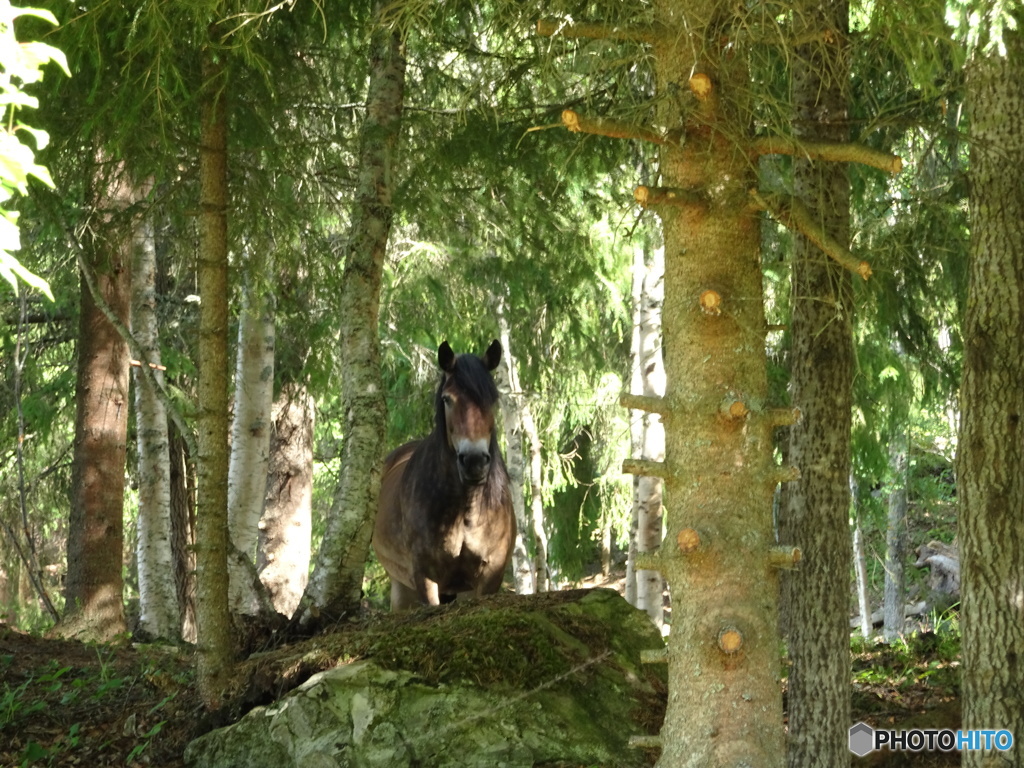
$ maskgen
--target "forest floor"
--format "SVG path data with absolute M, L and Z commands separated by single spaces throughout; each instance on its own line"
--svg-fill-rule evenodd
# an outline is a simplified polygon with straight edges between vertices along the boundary
M 24 634 L 0 624 L 0 768 L 27 766 L 73 766 L 133 768 L 147 766 L 182 768 L 185 745 L 208 725 L 193 683 L 191 651 L 167 646 L 97 646 Z M 884 728 L 958 728 L 960 723 L 958 641 L 954 638 L 923 632 L 895 646 L 854 646 L 853 719 Z M 852 761 L 854 766 L 959 766 L 957 752 L 881 753 Z M 614 581 L 594 584 L 615 587 Z

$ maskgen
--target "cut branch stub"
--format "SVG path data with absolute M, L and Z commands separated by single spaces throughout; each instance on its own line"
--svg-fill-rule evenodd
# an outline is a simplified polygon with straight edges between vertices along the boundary
M 732 655 L 740 651 L 743 645 L 744 639 L 740 630 L 732 626 L 725 626 L 719 632 L 717 642 L 719 647 L 724 653 Z
M 796 567 L 802 558 L 802 552 L 798 547 L 790 546 L 774 546 L 769 551 L 769 564 L 775 568 L 786 569 L 792 569 Z
M 720 314 L 722 301 L 721 295 L 716 291 L 712 289 L 707 289 L 700 294 L 699 301 L 701 309 L 705 314 L 716 316 Z
M 799 468 L 795 466 L 790 465 L 788 466 L 779 466 L 774 468 L 774 481 L 776 484 L 780 483 L 791 482 L 799 479 L 801 475 Z
M 670 409 L 664 398 L 655 396 L 640 395 L 631 393 L 624 393 L 620 395 L 620 405 L 628 409 L 633 409 L 640 410 L 651 413 L 655 413 L 664 417 L 669 415 Z
M 850 143 L 818 142 L 808 142 L 786 137 L 776 136 L 757 139 L 751 144 L 751 151 L 756 155 L 778 154 L 802 157 L 812 160 L 857 163 L 873 167 L 893 175 L 900 173 L 903 167 L 902 159 L 896 155 L 879 151 L 863 145 Z
M 799 198 L 774 195 L 760 195 L 756 190 L 752 190 L 751 195 L 757 208 L 768 211 L 773 217 L 789 229 L 799 233 L 809 240 L 840 265 L 867 280 L 872 273 L 869 263 L 858 259 L 846 248 L 825 231 Z
M 699 532 L 693 528 L 684 528 L 677 534 L 677 544 L 680 551 L 685 554 L 691 554 L 700 549 L 703 543 Z
M 634 191 L 634 198 L 638 204 L 645 208 L 666 205 L 682 208 L 695 209 L 706 213 L 709 207 L 708 200 L 700 194 L 689 190 L 666 187 L 659 187 L 639 186 Z
M 561 117 L 563 125 L 572 132 L 579 132 L 613 138 L 642 140 L 661 145 L 668 143 L 666 138 L 653 130 L 606 118 L 588 118 L 573 110 L 563 110 Z
M 653 477 L 666 478 L 669 473 L 665 462 L 642 459 L 627 459 L 622 462 L 622 473 L 629 474 Z
M 662 748 L 662 738 L 658 735 L 633 735 L 629 737 L 628 746 L 636 748 Z
M 795 408 L 775 408 L 767 410 L 768 421 L 773 426 L 789 426 L 798 423 L 802 417 L 801 409 Z
M 642 649 L 640 653 L 641 663 L 647 664 L 668 663 L 668 651 L 666 647 L 651 649 Z
M 706 73 L 697 73 L 690 77 L 688 84 L 691 91 L 699 101 L 703 101 L 707 100 L 713 89 L 711 78 Z
M 743 400 L 733 395 L 729 395 L 722 403 L 720 407 L 721 414 L 730 420 L 738 420 L 746 417 L 750 412 Z

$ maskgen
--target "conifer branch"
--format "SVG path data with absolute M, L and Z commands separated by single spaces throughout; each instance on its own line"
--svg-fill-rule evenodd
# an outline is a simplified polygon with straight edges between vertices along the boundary
M 589 118 L 581 115 L 575 111 L 567 109 L 562 112 L 562 124 L 570 131 L 623 139 L 638 139 L 661 145 L 669 143 L 665 137 L 655 131 L 615 120 L 603 118 Z
M 869 263 L 858 259 L 844 246 L 827 233 L 816 221 L 805 205 L 796 197 L 776 195 L 762 196 L 754 189 L 751 194 L 758 209 L 767 211 L 777 220 L 789 229 L 805 236 L 826 254 L 840 265 L 867 280 L 872 273 Z
M 863 145 L 845 142 L 807 142 L 787 137 L 775 136 L 756 139 L 751 146 L 754 155 L 780 154 L 827 161 L 857 163 L 873 167 L 894 175 L 899 173 L 903 166 L 902 160 L 899 156 L 872 149 Z
M 537 21 L 537 35 L 549 37 L 557 36 L 571 38 L 608 39 L 654 44 L 663 33 L 659 27 L 643 25 L 631 26 L 621 26 L 596 23 L 576 23 L 554 18 L 544 18 Z

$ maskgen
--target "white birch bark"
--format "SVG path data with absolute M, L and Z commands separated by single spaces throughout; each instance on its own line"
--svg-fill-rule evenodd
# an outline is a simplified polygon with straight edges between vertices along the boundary
M 174 640 L 180 638 L 180 623 L 171 540 L 170 499 L 170 459 L 167 415 L 163 401 L 139 368 L 133 368 L 139 465 L 139 503 L 136 550 L 140 601 L 139 629 L 150 637 Z M 134 240 L 132 331 L 144 356 L 139 365 L 152 365 L 154 377 L 162 385 L 164 373 L 158 367 L 161 361 L 156 303 L 156 253 L 152 223 L 147 217 L 138 227 Z
M 638 360 L 642 385 L 642 395 L 660 397 L 665 394 L 665 372 L 661 351 L 661 309 L 663 301 L 664 253 L 663 248 L 655 248 L 645 255 L 645 271 L 641 292 Z M 639 553 L 653 553 L 659 549 L 662 539 L 662 482 L 660 478 L 640 476 L 637 481 L 637 549 Z M 652 621 L 660 628 L 664 622 L 664 579 L 658 571 L 641 569 L 637 571 L 637 607 L 647 612 Z M 641 459 L 663 461 L 665 453 L 665 432 L 659 415 L 651 413 L 644 417 Z
M 906 520 L 908 504 L 907 487 L 908 454 L 909 446 L 905 429 L 892 443 L 890 450 L 890 465 L 893 471 L 893 485 L 889 494 L 888 503 L 883 611 L 883 635 L 885 642 L 890 644 L 903 634 L 905 595 L 904 563 L 906 552 Z
M 231 540 L 235 551 L 229 554 L 228 563 L 230 584 L 229 605 L 233 613 L 253 614 L 259 611 L 253 583 L 256 549 L 267 484 L 273 392 L 275 333 L 271 298 L 247 284 L 243 298 L 239 324 L 228 488 L 228 521 Z
M 520 411 L 524 399 L 511 347 L 510 332 L 502 301 L 498 299 L 495 306 L 503 352 L 500 365 L 495 372 L 495 379 L 501 395 L 499 399 L 507 448 L 506 453 L 506 465 L 517 529 L 512 558 L 514 584 L 517 594 L 532 594 L 536 591 L 534 566 L 529 554 L 528 538 L 532 532 L 525 510 L 523 429 Z
M 860 624 L 862 636 L 866 639 L 870 639 L 873 629 L 870 601 L 868 595 L 868 587 L 866 559 L 863 543 L 863 538 L 859 523 L 854 524 L 852 544 L 856 578 L 856 585 L 860 617 Z
M 641 314 L 640 307 L 642 299 L 644 276 L 646 272 L 643 248 L 635 248 L 634 253 L 631 287 L 632 309 L 631 357 L 632 365 L 630 384 L 630 392 L 640 394 L 643 390 L 643 379 L 640 361 L 640 334 Z M 627 552 L 624 598 L 635 607 L 638 603 L 638 590 L 636 564 L 636 557 L 638 548 L 639 506 L 639 476 L 633 476 L 633 501 L 631 514 L 629 540 Z M 631 456 L 641 456 L 643 445 L 645 412 L 637 409 L 630 409 L 630 420 Z
M 524 399 L 520 412 L 524 436 L 528 442 L 529 449 L 530 513 L 535 547 L 533 568 L 535 576 L 535 591 L 539 593 L 551 590 L 550 575 L 547 562 L 548 539 L 544 524 L 544 513 L 542 492 L 543 482 L 543 468 L 540 439 L 535 420 L 528 402 Z
M 307 583 L 311 555 L 313 454 L 313 401 L 305 386 L 290 384 L 283 387 L 273 406 L 273 427 L 270 446 L 270 460 L 266 486 L 266 503 L 260 523 L 257 568 L 276 611 L 290 617 L 297 607 Z

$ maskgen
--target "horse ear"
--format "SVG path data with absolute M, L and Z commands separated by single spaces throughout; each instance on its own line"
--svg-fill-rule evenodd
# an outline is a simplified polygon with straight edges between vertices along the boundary
M 446 340 L 438 347 L 438 363 L 440 368 L 447 373 L 451 373 L 454 368 L 455 360 L 456 355 Z
M 502 347 L 499 341 L 495 338 L 485 353 L 484 360 L 485 365 L 488 370 L 492 371 L 496 369 L 500 362 L 502 353 Z

